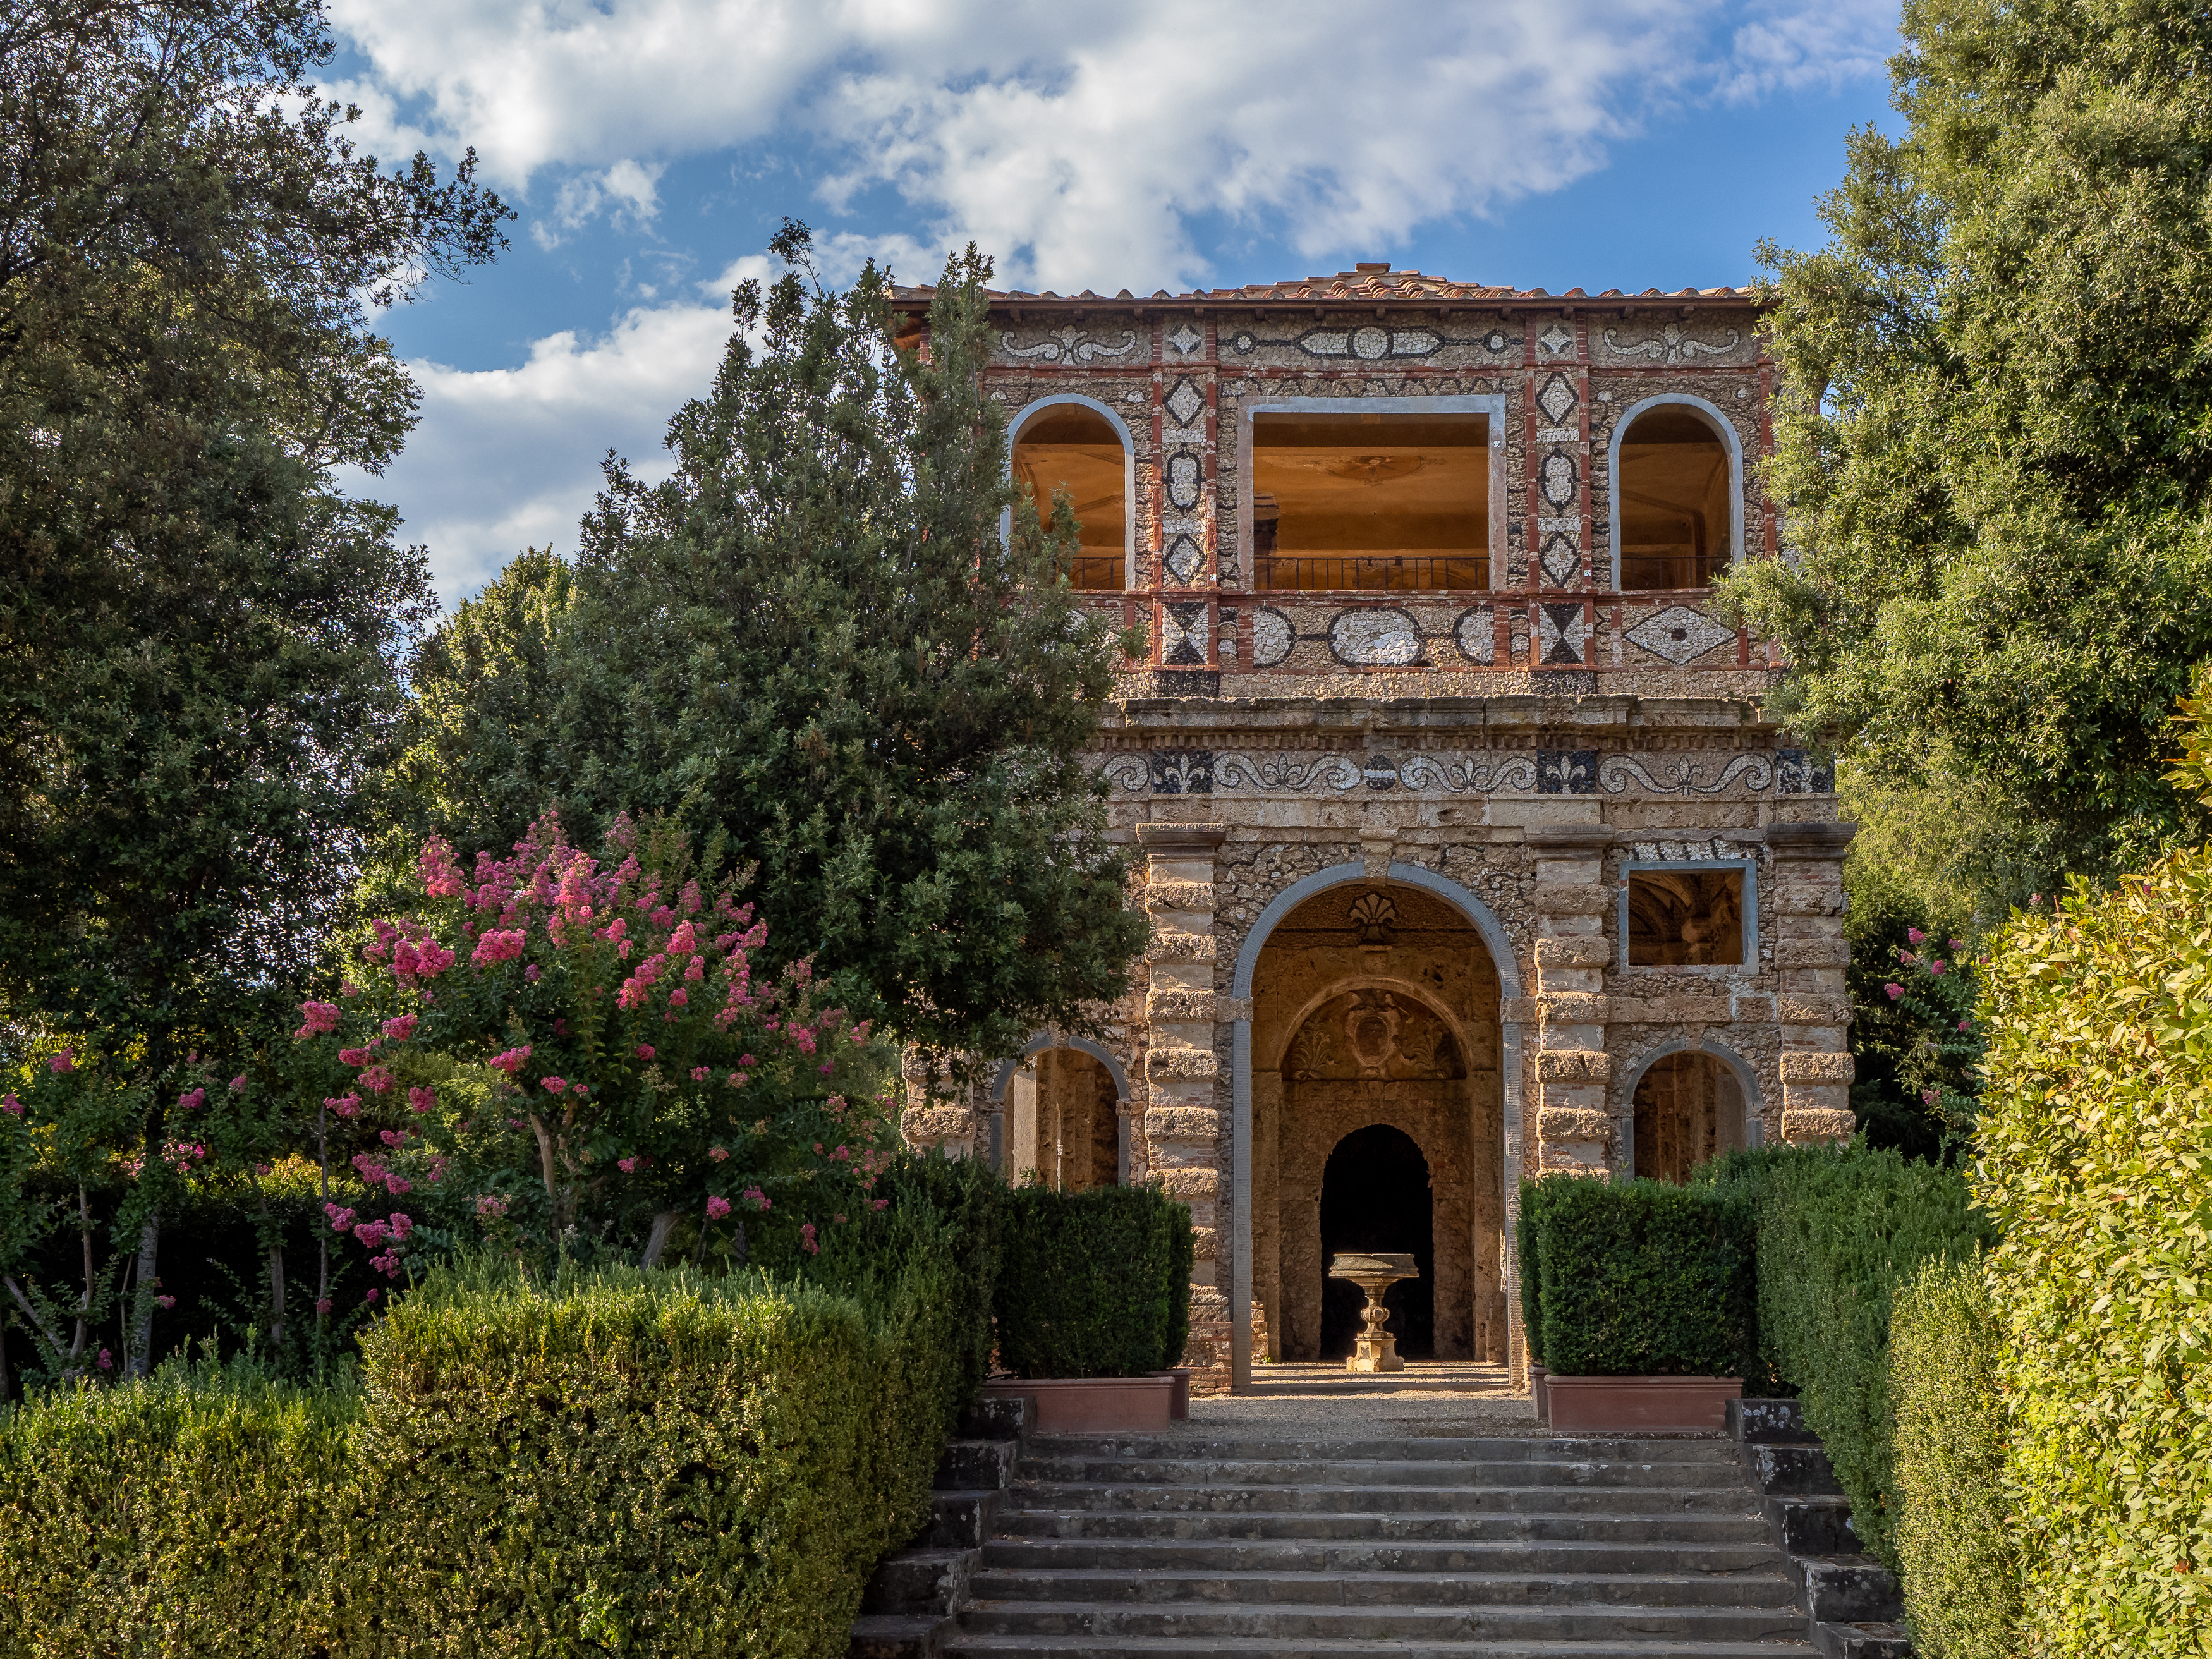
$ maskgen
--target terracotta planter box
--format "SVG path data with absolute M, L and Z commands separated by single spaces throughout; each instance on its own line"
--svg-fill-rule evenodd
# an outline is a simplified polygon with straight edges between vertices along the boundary
M 1700 1376 L 1571 1376 L 1553 1374 L 1545 1378 L 1551 1426 L 1557 1431 L 1628 1431 L 1634 1430 L 1721 1431 L 1724 1426 L 1726 1401 L 1741 1396 L 1741 1378 Z
M 1190 1368 L 1184 1366 L 1150 1375 L 1167 1376 L 1172 1381 L 1173 1389 L 1170 1410 L 1171 1419 L 1176 1421 L 1188 1420 L 1189 1413 L 1189 1395 Z
M 1167 1428 L 1170 1421 L 1176 1381 L 1170 1374 L 1125 1378 L 1049 1379 L 1000 1378 L 984 1383 L 985 1399 L 1024 1397 L 1031 1401 L 1032 1431 L 1044 1435 Z

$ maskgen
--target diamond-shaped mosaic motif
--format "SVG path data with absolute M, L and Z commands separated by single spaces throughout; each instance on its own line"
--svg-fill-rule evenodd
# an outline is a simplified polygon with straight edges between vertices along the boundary
M 1539 627 L 1539 661 L 1547 665 L 1580 665 L 1583 661 L 1583 649 L 1588 629 L 1582 604 L 1542 604 L 1537 606 Z
M 1572 459 L 1562 453 L 1554 453 L 1544 459 L 1540 474 L 1541 495 L 1556 508 L 1564 509 L 1576 498 L 1576 471 Z
M 1625 637 L 1632 643 L 1680 667 L 1735 637 L 1733 632 L 1695 609 L 1674 605 L 1652 614 L 1626 631 Z
M 1543 388 L 1537 399 L 1539 406 L 1554 425 L 1563 422 L 1577 405 L 1578 398 L 1564 375 L 1554 374 Z
M 1205 409 L 1205 398 L 1187 377 L 1181 380 L 1165 400 L 1165 407 L 1179 425 L 1188 427 Z
M 1203 565 L 1202 553 L 1196 542 L 1188 535 L 1176 537 L 1166 550 L 1164 559 L 1167 569 L 1179 585 L 1189 586 L 1194 583 Z
M 1581 562 L 1579 550 L 1572 540 L 1563 535 L 1554 535 L 1546 543 L 1540 558 L 1540 567 L 1547 581 L 1554 587 L 1572 586 L 1579 574 Z
M 1208 635 L 1206 606 L 1203 603 L 1167 605 L 1162 607 L 1162 664 L 1170 666 L 1203 666 L 1206 659 Z
M 1181 324 L 1176 331 L 1166 337 L 1166 343 L 1181 356 L 1190 356 L 1203 342 L 1203 337 L 1187 322 Z
M 1565 352 L 1573 341 L 1573 335 L 1559 322 L 1553 320 L 1539 337 L 1539 343 L 1548 355 L 1555 357 Z

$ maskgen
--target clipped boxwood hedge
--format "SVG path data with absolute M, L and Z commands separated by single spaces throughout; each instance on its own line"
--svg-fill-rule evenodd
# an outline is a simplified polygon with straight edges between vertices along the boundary
M 1533 1212 L 1543 1359 L 1553 1374 L 1570 1376 L 1734 1375 L 1746 1348 L 1754 1281 L 1752 1239 L 1743 1215 L 1711 1193 L 1651 1180 L 1614 1182 L 1554 1175 L 1524 1190 L 1524 1216 Z
M 0 1413 L 0 1653 L 32 1658 L 130 1650 L 183 1655 L 514 1656 L 616 1651 L 825 1659 L 843 1655 L 866 1577 L 925 1517 L 931 1480 L 957 1410 L 971 1395 L 988 1351 L 988 1260 L 926 1189 L 996 1210 L 979 1176 L 909 1170 L 897 1206 L 829 1234 L 817 1280 L 612 1270 L 545 1287 L 495 1265 L 441 1273 L 398 1305 L 365 1340 L 359 1385 L 317 1392 L 283 1389 L 243 1371 L 167 1366 L 149 1384 L 46 1397 Z
M 1068 1194 L 1031 1184 L 1008 1193 L 1000 1234 L 1000 1260 L 994 1312 L 1000 1363 L 1021 1377 L 1139 1376 L 1180 1363 L 1188 1337 L 1189 1284 L 1194 1247 L 1188 1208 L 1154 1187 L 1101 1187 Z

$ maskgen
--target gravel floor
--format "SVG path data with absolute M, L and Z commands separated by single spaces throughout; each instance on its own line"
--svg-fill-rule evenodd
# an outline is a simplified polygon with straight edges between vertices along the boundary
M 1534 1420 L 1528 1393 L 1510 1389 L 1504 1367 L 1468 1363 L 1411 1362 L 1404 1373 L 1361 1376 L 1337 1365 L 1284 1364 L 1255 1366 L 1251 1394 L 1192 1400 L 1190 1419 L 1176 1431 L 1197 1434 L 1278 1427 L 1307 1437 L 1354 1439 L 1386 1435 L 1451 1437 L 1523 1435 L 1548 1437 L 1550 1429 Z

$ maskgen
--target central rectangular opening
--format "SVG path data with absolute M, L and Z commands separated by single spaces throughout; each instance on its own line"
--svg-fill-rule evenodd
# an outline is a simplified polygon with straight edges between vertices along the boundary
M 1628 873 L 1626 884 L 1627 960 L 1630 966 L 1742 965 L 1745 960 L 1745 907 L 1743 872 L 1736 867 L 1706 871 L 1638 871 Z
M 1486 414 L 1255 414 L 1253 420 L 1253 586 L 1264 590 L 1436 590 L 1489 588 L 1490 422 Z

